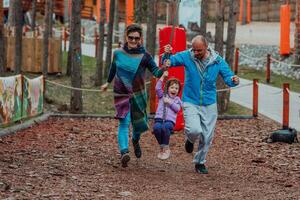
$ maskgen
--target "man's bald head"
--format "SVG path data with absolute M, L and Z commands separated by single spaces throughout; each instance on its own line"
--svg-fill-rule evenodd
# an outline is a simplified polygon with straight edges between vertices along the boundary
M 192 44 L 197 43 L 201 43 L 205 45 L 206 46 L 208 46 L 208 43 L 205 37 L 201 35 L 197 35 L 199 36 L 195 36 L 192 40 Z
M 197 36 L 192 39 L 192 51 L 194 52 L 194 56 L 199 59 L 201 60 L 207 57 L 207 53 L 208 43 L 204 36 L 200 35 Z

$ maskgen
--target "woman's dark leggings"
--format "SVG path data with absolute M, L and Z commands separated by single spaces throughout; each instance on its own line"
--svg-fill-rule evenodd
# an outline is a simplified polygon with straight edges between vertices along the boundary
M 155 119 L 155 122 L 153 128 L 153 132 L 157 140 L 161 147 L 168 146 L 169 144 L 170 135 L 173 130 L 174 126 L 174 123 L 171 121 L 165 121 L 164 123 L 162 119 Z

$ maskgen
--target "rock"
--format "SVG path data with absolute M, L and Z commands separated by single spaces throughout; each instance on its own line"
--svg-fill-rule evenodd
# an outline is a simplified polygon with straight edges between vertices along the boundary
M 119 195 L 124 197 L 131 196 L 132 196 L 132 193 L 128 191 L 123 191 L 125 192 L 120 192 L 118 193 Z

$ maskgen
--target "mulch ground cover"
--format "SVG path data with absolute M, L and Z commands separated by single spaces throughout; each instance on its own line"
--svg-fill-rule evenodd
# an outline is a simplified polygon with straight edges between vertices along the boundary
M 141 143 L 143 154 L 141 159 L 137 160 L 134 156 L 131 142 L 130 147 L 131 160 L 127 168 L 122 168 L 119 160 L 120 156 L 117 144 L 117 131 L 118 121 L 111 119 L 85 119 L 53 118 L 12 135 L 0 137 L 0 199 L 140 199 L 296 199 L 300 199 L 300 144 L 273 143 L 269 144 L 262 141 L 273 131 L 279 129 L 280 125 L 266 118 L 261 117 L 257 119 L 241 120 L 218 120 L 215 133 L 215 137 L 207 158 L 207 166 L 210 174 L 204 175 L 196 174 L 192 161 L 193 155 L 185 153 L 184 146 L 184 132 L 177 132 L 171 136 L 171 157 L 166 161 L 162 161 L 156 158 L 159 148 L 153 135 L 148 131 L 142 136 Z

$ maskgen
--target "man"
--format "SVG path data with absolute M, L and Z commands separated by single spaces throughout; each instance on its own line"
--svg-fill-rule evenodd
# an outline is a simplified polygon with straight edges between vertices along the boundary
M 165 46 L 165 53 L 163 57 L 163 62 L 170 67 L 175 66 L 184 66 L 185 70 L 185 78 L 183 92 L 182 96 L 185 125 L 184 129 L 186 137 L 185 148 L 188 153 L 192 153 L 194 148 L 194 144 L 198 138 L 199 142 L 198 150 L 194 157 L 193 163 L 195 163 L 195 169 L 197 173 L 203 174 L 207 174 L 208 171 L 205 165 L 207 153 L 211 144 L 217 119 L 218 111 L 217 113 L 216 94 L 216 82 L 219 74 L 228 86 L 232 87 L 239 84 L 239 78 L 233 74 L 228 65 L 222 57 L 218 55 L 215 51 L 208 47 L 208 41 L 202 36 L 200 35 L 193 38 L 192 43 L 192 48 L 172 55 L 171 55 L 168 60 L 166 55 L 170 55 L 172 48 L 169 44 Z

